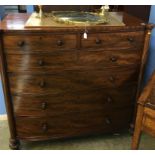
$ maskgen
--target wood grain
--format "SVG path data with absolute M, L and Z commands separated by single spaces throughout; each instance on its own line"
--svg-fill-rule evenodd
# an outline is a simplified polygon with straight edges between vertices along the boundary
M 91 34 L 93 33 L 88 34 L 88 39 L 82 39 L 82 44 L 81 42 L 83 48 L 102 48 L 106 50 L 110 50 L 125 49 L 136 49 L 141 48 L 141 46 L 143 43 L 144 36 L 144 32 L 142 31 L 143 32 L 138 32 L 114 33 L 97 33 Z
M 124 107 L 133 106 L 135 102 L 135 90 L 136 86 L 131 85 L 127 88 L 129 89 L 122 88 L 114 89 L 108 88 L 110 89 L 96 89 L 83 92 L 71 93 L 66 92 L 62 95 L 15 95 L 12 97 L 14 108 L 14 112 L 16 116 L 31 116 L 35 117 L 46 116 L 53 116 L 76 112 L 80 111 L 88 113 L 87 112 L 91 111 L 91 112 L 103 109 L 104 110 L 112 108 L 117 108 Z
M 100 134 L 103 133 L 108 132 L 112 133 L 113 132 L 117 132 L 121 130 L 125 127 L 128 127 L 129 121 L 130 123 L 131 116 L 129 113 L 131 114 L 131 108 L 127 108 L 129 109 L 124 109 L 112 110 L 111 108 L 111 112 L 103 111 L 102 109 L 100 110 L 95 111 L 91 112 L 83 112 L 71 113 L 60 116 L 44 118 L 40 118 L 18 117 L 16 119 L 18 138 L 23 139 L 30 140 L 49 139 L 54 139 L 70 137 L 85 135 L 88 135 L 96 133 Z M 26 123 L 26 126 L 22 125 Z
M 7 59 L 8 67 L 8 72 L 21 72 L 23 71 L 35 73 L 38 72 L 52 72 L 55 70 L 60 70 L 58 69 L 67 70 L 77 70 L 84 69 L 86 70 L 94 68 L 98 68 L 102 69 L 104 68 L 119 67 L 129 67 L 134 66 L 132 67 L 138 68 L 141 57 L 141 51 L 133 51 L 135 50 L 127 51 L 106 51 L 102 50 L 96 51 L 87 51 L 83 50 L 83 51 L 76 52 L 78 51 L 70 52 L 54 52 L 48 53 L 50 54 L 44 53 L 40 54 L 41 52 L 37 54 L 10 54 L 6 55 Z
M 70 34 L 59 35 L 61 34 L 40 34 L 34 35 L 24 34 L 22 35 L 14 36 L 8 35 L 4 36 L 3 41 L 4 39 L 4 47 L 7 49 L 22 50 L 23 52 L 26 51 L 41 50 L 45 51 L 58 50 L 71 49 L 75 49 L 76 47 L 76 35 L 72 34 L 68 35 Z
M 115 88 L 120 87 L 124 85 L 132 83 L 137 81 L 137 70 L 136 70 L 132 68 L 125 68 L 120 71 L 120 69 L 116 70 L 112 70 L 112 72 L 109 70 L 96 70 L 66 71 L 58 72 L 51 74 L 48 76 L 43 74 L 37 75 L 21 75 L 17 76 L 15 75 L 9 76 L 10 89 L 12 93 L 19 94 L 62 94 L 66 92 L 73 93 L 83 92 L 88 91 L 94 89 L 111 88 Z

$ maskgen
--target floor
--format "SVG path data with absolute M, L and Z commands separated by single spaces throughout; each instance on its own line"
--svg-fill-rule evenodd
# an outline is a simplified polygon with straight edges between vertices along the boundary
M 81 138 L 72 139 L 60 141 L 48 141 L 33 143 L 34 142 L 28 143 L 21 142 L 21 147 L 22 145 L 21 149 L 32 150 L 32 149 L 36 150 L 126 150 L 130 149 L 131 140 L 131 136 L 127 131 L 123 133 L 122 133 L 119 135 L 106 135 L 93 137 Z M 9 134 L 7 121 L 0 121 L 0 150 L 8 150 L 9 148 L 8 146 Z M 149 149 L 154 150 L 155 148 L 155 139 L 145 134 L 143 134 L 141 140 L 140 149 Z

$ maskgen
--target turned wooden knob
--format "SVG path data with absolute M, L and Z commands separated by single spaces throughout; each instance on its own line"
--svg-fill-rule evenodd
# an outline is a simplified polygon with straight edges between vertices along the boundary
M 110 125 L 111 123 L 110 117 L 109 119 L 108 117 L 106 118 L 105 119 L 106 124 Z
M 47 123 L 43 123 L 42 125 L 42 129 L 45 133 L 48 129 L 48 127 Z
M 39 85 L 41 88 L 45 87 L 45 83 L 46 85 L 45 81 L 41 81 L 39 84 Z
M 44 65 L 44 61 L 43 60 L 39 60 L 38 63 L 41 67 L 42 66 Z
M 25 42 L 24 41 L 20 41 L 16 44 L 20 47 L 24 46 Z
M 42 110 L 45 110 L 47 107 L 47 103 L 45 102 L 44 101 L 41 105 Z
M 101 39 L 98 38 L 95 40 L 96 44 L 101 44 L 102 43 Z
M 113 82 L 115 81 L 115 77 L 111 76 L 110 75 L 109 79 L 112 83 Z
M 130 37 L 126 39 L 131 43 L 134 42 L 134 38 Z
M 108 96 L 107 98 L 107 102 L 110 103 L 112 102 L 112 98 Z
M 62 46 L 64 43 L 62 40 L 58 40 L 57 43 L 58 46 Z
M 113 56 L 110 58 L 111 63 L 112 62 L 116 62 L 117 61 L 117 57 Z

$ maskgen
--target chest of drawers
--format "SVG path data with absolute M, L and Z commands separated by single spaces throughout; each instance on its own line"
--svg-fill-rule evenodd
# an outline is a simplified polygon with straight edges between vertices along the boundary
M 106 27 L 91 27 L 88 35 L 88 39 L 83 39 L 83 28 L 67 28 L 54 31 L 54 29 L 42 30 L 33 29 L 11 30 L 6 30 L 1 26 L 1 62 L 2 76 L 9 124 L 11 136 L 10 143 L 11 148 L 17 148 L 19 145 L 19 140 L 35 141 L 40 140 L 56 139 L 72 137 L 105 133 L 113 133 L 129 127 L 133 117 L 134 105 L 141 81 L 147 53 L 151 26 L 142 25 L 135 27 L 129 26 L 112 28 Z

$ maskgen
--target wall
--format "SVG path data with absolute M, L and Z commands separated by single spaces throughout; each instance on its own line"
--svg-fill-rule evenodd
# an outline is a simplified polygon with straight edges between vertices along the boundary
M 0 6 L 0 21 L 4 15 L 5 11 L 4 7 L 2 6 Z
M 4 101 L 4 97 L 2 89 L 2 83 L 0 81 L 0 114 L 5 114 L 6 113 L 5 108 Z
M 144 84 L 146 84 L 147 81 L 155 68 L 155 27 L 152 32 L 151 37 L 149 52 L 148 58 L 147 65 L 146 69 L 145 74 Z M 154 23 L 155 25 L 155 5 L 152 5 L 151 8 L 150 16 L 149 21 L 150 23 Z
M 150 44 L 149 54 L 148 61 L 145 73 L 145 77 L 144 82 L 145 84 L 146 82 L 154 69 L 155 69 L 155 28 L 152 32 Z M 5 113 L 4 98 L 2 89 L 2 85 L 0 81 L 0 114 L 4 114 Z M 154 23 L 155 23 L 155 5 L 154 5 L 152 6 L 151 7 L 150 18 L 149 22 Z M 33 11 L 33 7 L 34 6 L 31 5 L 27 6 L 27 10 L 28 12 L 32 12 Z M 4 10 L 2 6 L 0 6 L 0 18 L 3 13 L 4 15 Z
M 30 13 L 34 11 L 34 6 L 32 5 L 27 5 L 26 9 L 28 13 Z
M 0 79 L 0 114 L 5 114 L 6 113 L 4 103 L 4 98 L 2 88 L 1 77 Z M 5 11 L 4 7 L 2 6 L 0 6 L 0 21 L 4 15 Z

